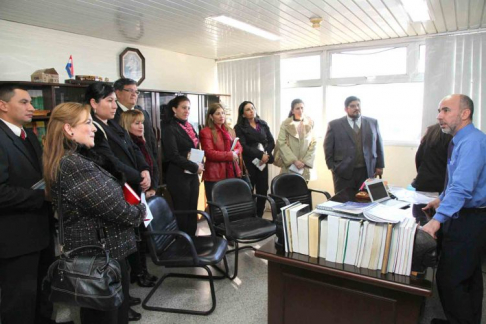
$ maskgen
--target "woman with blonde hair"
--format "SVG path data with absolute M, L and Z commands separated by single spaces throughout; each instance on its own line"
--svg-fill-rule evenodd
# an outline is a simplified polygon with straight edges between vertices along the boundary
M 205 169 L 203 176 L 207 200 L 212 201 L 212 189 L 215 183 L 224 179 L 237 177 L 241 177 L 241 171 L 239 165 L 239 157 L 242 152 L 242 146 L 238 141 L 233 150 L 231 148 L 236 137 L 234 130 L 227 124 L 226 120 L 225 111 L 222 105 L 218 103 L 213 103 L 209 108 L 207 113 L 205 126 L 200 133 L 201 146 L 205 153 L 206 160 L 205 163 Z
M 134 109 L 132 110 L 128 110 L 122 113 L 120 117 L 119 122 L 120 126 L 124 128 L 128 133 L 133 142 L 138 146 L 144 157 L 146 162 L 149 167 L 149 171 L 151 180 L 151 185 L 149 189 L 145 192 L 147 198 L 155 195 L 157 188 L 159 173 L 157 163 L 157 161 L 151 153 L 151 151 L 147 149 L 146 142 L 144 135 L 144 122 L 145 118 L 143 113 L 139 110 Z
M 286 173 L 293 172 L 302 175 L 306 181 L 312 180 L 315 176 L 313 169 L 316 147 L 316 142 L 313 130 L 314 123 L 308 116 L 304 116 L 304 102 L 300 99 L 294 99 L 291 104 L 291 109 L 288 118 L 284 120 L 281 126 L 277 141 L 274 165 L 281 167 L 281 173 Z
M 143 205 L 130 205 L 124 199 L 122 185 L 125 181 L 123 175 L 118 172 L 111 161 L 95 154 L 93 150 L 96 129 L 93 125 L 90 113 L 90 106 L 77 103 L 63 103 L 53 109 L 50 119 L 44 147 L 43 164 L 47 193 L 52 199 L 55 208 L 59 208 L 58 193 L 61 192 L 63 197 L 64 249 L 69 250 L 88 245 L 99 245 L 98 229 L 100 221 L 106 237 L 106 247 L 111 257 L 116 259 L 120 264 L 122 275 L 122 287 L 125 298 L 121 306 L 113 311 L 103 311 L 85 308 L 80 308 L 81 323 L 128 323 L 128 294 L 129 282 L 127 266 L 125 259 L 128 255 L 136 251 L 136 244 L 134 230 L 141 223 L 146 211 Z M 94 255 L 97 251 L 84 248 L 80 254 Z

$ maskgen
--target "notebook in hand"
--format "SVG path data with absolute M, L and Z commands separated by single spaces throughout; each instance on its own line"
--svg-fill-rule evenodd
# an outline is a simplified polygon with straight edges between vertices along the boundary
M 375 179 L 365 183 L 367 191 L 372 202 L 377 202 L 388 206 L 392 206 L 398 208 L 402 208 L 411 205 L 407 202 L 395 200 L 390 197 L 388 192 L 382 179 Z

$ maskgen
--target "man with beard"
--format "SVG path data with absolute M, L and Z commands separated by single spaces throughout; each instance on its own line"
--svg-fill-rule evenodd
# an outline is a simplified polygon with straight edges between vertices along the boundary
M 383 146 L 377 120 L 372 118 L 361 116 L 360 99 L 354 96 L 345 99 L 345 110 L 347 115 L 341 118 L 334 120 L 329 123 L 324 143 L 324 147 L 326 163 L 333 175 L 334 189 L 336 194 L 346 189 L 350 188 L 357 192 L 366 179 L 383 175 L 384 159 Z
M 430 323 L 481 323 L 483 288 L 481 265 L 481 255 L 486 245 L 486 135 L 474 127 L 472 120 L 474 109 L 473 102 L 467 95 L 454 94 L 444 98 L 440 103 L 437 118 L 443 132 L 453 136 L 448 149 L 448 157 L 445 189 L 438 198 L 428 204 L 423 210 L 429 212 L 436 210 L 434 217 L 422 229 L 435 238 L 439 228 L 442 232 L 441 247 L 441 254 L 437 272 L 437 283 L 440 299 L 448 321 L 435 319 Z

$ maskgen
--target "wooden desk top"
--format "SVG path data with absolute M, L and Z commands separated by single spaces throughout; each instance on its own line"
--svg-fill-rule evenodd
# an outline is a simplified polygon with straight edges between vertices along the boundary
M 275 248 L 274 241 L 270 240 L 255 252 L 255 256 L 273 262 L 289 266 L 338 277 L 378 286 L 394 290 L 410 293 L 410 294 L 428 297 L 432 296 L 432 280 L 433 276 L 432 269 L 429 268 L 425 278 L 421 279 L 410 276 L 397 275 L 392 273 L 381 274 L 382 271 L 359 268 L 349 265 L 330 262 L 320 258 L 312 258 L 308 256 L 297 253 L 286 253 Z

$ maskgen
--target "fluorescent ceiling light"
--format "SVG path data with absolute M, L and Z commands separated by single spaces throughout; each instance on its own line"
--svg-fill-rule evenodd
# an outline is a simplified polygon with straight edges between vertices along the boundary
M 428 12 L 428 8 L 426 3 L 425 0 L 401 0 L 402 3 L 406 11 L 410 16 L 413 22 L 420 22 L 430 20 L 430 16 Z
M 276 35 L 256 27 L 248 24 L 226 16 L 222 15 L 221 16 L 213 17 L 208 18 L 227 25 L 244 31 L 273 41 L 278 40 L 280 37 Z

